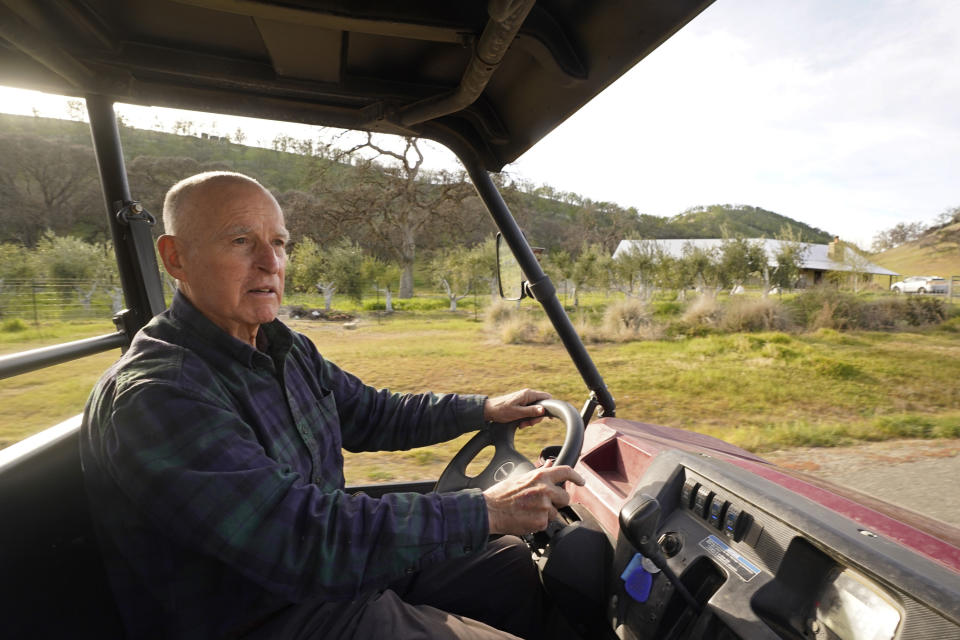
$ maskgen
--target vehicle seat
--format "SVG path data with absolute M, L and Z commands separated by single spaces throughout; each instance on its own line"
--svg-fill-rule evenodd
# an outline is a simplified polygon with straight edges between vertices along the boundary
M 67 421 L 0 451 L 0 574 L 3 578 L 0 600 L 4 604 L 3 636 L 13 638 L 28 637 L 57 638 L 61 637 L 106 639 L 123 637 L 122 625 L 108 582 L 88 511 L 79 456 L 79 415 Z

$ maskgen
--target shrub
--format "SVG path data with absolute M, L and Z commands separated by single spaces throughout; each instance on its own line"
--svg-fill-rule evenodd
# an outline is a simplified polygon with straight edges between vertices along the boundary
M 522 344 L 532 342 L 537 332 L 536 328 L 530 320 L 522 317 L 517 316 L 503 321 L 499 327 L 501 340 L 506 344 Z
M 649 307 L 641 300 L 634 298 L 628 298 L 608 306 L 604 315 L 602 324 L 604 329 L 613 336 L 638 336 L 643 328 L 650 325 L 652 317 Z
M 783 304 L 772 298 L 760 298 L 740 297 L 732 300 L 726 307 L 720 320 L 720 326 L 723 330 L 732 332 L 749 331 L 780 331 L 788 328 L 790 324 L 787 311 Z
M 794 297 L 788 306 L 797 322 L 811 330 L 815 331 L 822 328 L 828 328 L 841 330 L 858 327 L 860 313 L 859 310 L 860 304 L 856 297 L 829 286 L 823 286 L 807 290 Z
M 0 331 L 7 333 L 11 333 L 20 332 L 28 329 L 28 326 L 25 322 L 18 318 L 11 318 L 4 321 L 0 326 Z
M 894 329 L 902 319 L 903 300 L 891 298 L 866 301 L 861 308 L 857 328 L 869 330 L 885 330 Z
M 904 312 L 905 321 L 912 326 L 919 326 L 939 323 L 945 320 L 947 316 L 947 308 L 943 299 L 939 298 L 923 296 L 912 296 L 902 301 L 905 307 Z
M 518 314 L 519 310 L 516 302 L 507 301 L 498 298 L 487 307 L 485 314 L 485 318 L 488 324 L 494 327 L 500 326 Z
M 712 326 L 716 324 L 720 316 L 720 308 L 715 297 L 703 295 L 695 299 L 687 308 L 682 315 L 681 320 L 690 325 L 701 325 Z

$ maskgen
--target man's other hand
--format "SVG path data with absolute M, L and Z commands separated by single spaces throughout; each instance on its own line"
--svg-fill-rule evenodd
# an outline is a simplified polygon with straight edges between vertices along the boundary
M 524 389 L 508 394 L 492 398 L 488 398 L 485 402 L 483 413 L 484 420 L 501 423 L 520 421 L 520 427 L 529 426 L 535 424 L 543 419 L 545 412 L 542 406 L 530 406 L 531 404 L 551 397 L 550 393 L 528 389 Z
M 570 498 L 566 490 L 560 485 L 569 480 L 580 486 L 584 484 L 583 478 L 569 466 L 552 466 L 552 462 L 544 466 L 505 480 L 494 485 L 483 492 L 488 510 L 489 530 L 491 534 L 508 534 L 521 535 L 544 530 L 550 521 L 558 516 L 558 509 L 569 504 Z

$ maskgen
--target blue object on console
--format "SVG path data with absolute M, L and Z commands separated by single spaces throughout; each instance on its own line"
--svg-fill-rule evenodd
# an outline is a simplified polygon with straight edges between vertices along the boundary
M 650 594 L 652 583 L 652 575 L 641 565 L 645 557 L 641 554 L 637 552 L 625 568 L 620 577 L 625 583 L 625 588 L 627 592 L 632 598 L 638 602 L 646 602 Z

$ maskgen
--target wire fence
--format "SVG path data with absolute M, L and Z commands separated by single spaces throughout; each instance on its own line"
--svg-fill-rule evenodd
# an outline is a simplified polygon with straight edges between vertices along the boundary
M 60 279 L 42 280 L 0 280 L 0 320 L 18 319 L 26 323 L 38 325 L 44 322 L 108 318 L 123 308 L 124 300 L 120 284 L 88 280 Z

